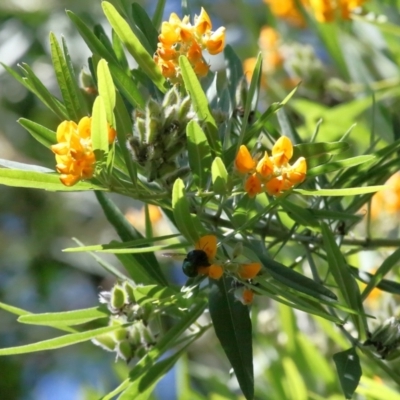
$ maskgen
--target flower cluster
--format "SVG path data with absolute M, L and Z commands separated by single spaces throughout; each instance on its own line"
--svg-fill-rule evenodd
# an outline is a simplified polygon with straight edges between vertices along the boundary
M 224 262 L 220 262 L 215 259 L 217 251 L 217 238 L 213 235 L 206 235 L 201 237 L 195 245 L 195 250 L 202 250 L 207 255 L 208 265 L 204 265 L 198 266 L 197 271 L 198 274 L 207 276 L 213 279 L 219 279 L 226 273 L 235 279 L 234 283 L 239 279 L 243 281 L 250 281 L 258 275 L 261 269 L 261 264 L 258 262 L 242 263 L 235 260 L 238 255 L 233 255 L 232 259 Z M 252 302 L 254 293 L 238 281 L 237 290 L 235 290 L 235 295 L 245 304 L 249 304 Z
M 245 185 L 245 190 L 251 198 L 265 190 L 268 194 L 277 196 L 299 183 L 303 182 L 306 176 L 307 166 L 305 158 L 301 157 L 291 166 L 289 162 L 293 155 L 293 147 L 289 137 L 283 136 L 277 140 L 272 149 L 272 154 L 271 158 L 266 151 L 263 157 L 258 161 L 252 157 L 246 146 L 241 145 L 235 160 L 236 169 L 239 173 L 249 175 L 246 180 Z
M 362 6 L 366 0 L 301 0 L 301 4 L 307 9 L 312 11 L 317 21 L 322 22 L 330 22 L 334 20 L 338 17 L 346 20 L 350 19 L 350 13 L 357 8 Z M 305 26 L 305 22 L 303 17 L 297 8 L 295 0 L 288 0 L 284 1 L 278 0 L 264 0 L 269 6 L 272 13 L 276 16 L 287 20 L 297 26 Z
M 92 178 L 94 171 L 95 157 L 92 146 L 91 131 L 91 117 L 83 117 L 77 125 L 74 121 L 64 121 L 58 126 L 56 136 L 58 143 L 50 147 L 56 157 L 56 169 L 61 174 L 60 179 L 65 186 L 72 186 L 82 179 L 88 179 Z M 108 139 L 110 144 L 114 141 L 116 134 L 115 130 L 109 126 L 108 129 Z
M 148 301 L 142 304 L 138 304 L 135 297 L 135 290 L 140 287 L 125 281 L 114 286 L 111 291 L 105 291 L 101 292 L 99 297 L 100 303 L 105 304 L 111 314 L 109 320 L 109 326 L 121 326 L 120 328 L 108 333 L 100 335 L 93 339 L 93 343 L 108 351 L 116 352 L 117 357 L 129 362 L 133 357 L 141 357 L 148 352 L 149 349 L 156 344 L 156 338 L 159 334 L 156 321 L 155 315 L 159 311 L 156 305 Z
M 198 121 L 197 115 L 193 110 L 192 104 L 189 96 L 182 97 L 178 89 L 174 86 L 166 94 L 161 104 L 151 98 L 147 103 L 144 111 L 135 110 L 134 115 L 134 122 L 133 135 L 128 138 L 127 146 L 131 153 L 134 160 L 139 166 L 143 175 L 146 176 L 149 182 L 156 181 L 166 187 L 178 177 L 182 177 L 189 171 L 187 165 L 182 165 L 182 159 L 177 160 L 185 150 L 186 146 L 186 126 L 192 120 Z
M 163 22 L 161 28 L 161 33 L 158 37 L 159 41 L 157 50 L 154 56 L 154 60 L 161 70 L 163 75 L 174 83 L 179 82 L 180 78 L 179 57 L 184 54 L 191 64 L 196 74 L 200 77 L 206 76 L 209 70 L 209 66 L 203 58 L 202 50 L 207 50 L 209 54 L 214 55 L 219 53 L 223 50 L 225 43 L 225 27 L 220 27 L 213 33 L 211 21 L 206 11 L 202 8 L 200 15 L 194 17 L 194 26 L 189 22 L 189 16 L 185 16 L 182 20 L 174 13 L 171 14 L 168 22 Z

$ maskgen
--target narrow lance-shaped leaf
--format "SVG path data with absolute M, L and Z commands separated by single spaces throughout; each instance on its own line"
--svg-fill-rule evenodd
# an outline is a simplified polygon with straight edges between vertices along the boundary
M 191 242 L 195 243 L 199 238 L 199 233 L 191 222 L 192 219 L 190 213 L 188 200 L 186 196 L 184 184 L 181 179 L 177 179 L 174 184 L 172 194 L 172 205 L 175 221 L 178 229 L 180 233 L 184 236 Z
M 334 354 L 333 357 L 339 377 L 340 383 L 344 394 L 346 399 L 351 399 L 359 383 L 362 373 L 360 361 L 355 348 L 354 347 L 342 352 Z
M 98 87 L 99 95 L 103 98 L 105 110 L 108 122 L 111 126 L 115 127 L 115 123 L 113 111 L 116 103 L 116 96 L 115 89 L 112 77 L 108 68 L 107 62 L 102 58 L 97 65 L 97 71 Z
M 211 162 L 211 151 L 205 135 L 198 123 L 195 121 L 190 121 L 186 129 L 188 141 L 187 142 L 189 163 L 194 177 L 194 181 L 199 190 L 204 190 L 208 181 L 210 172 Z
M 45 147 L 50 148 L 51 145 L 57 143 L 56 134 L 55 132 L 37 123 L 24 118 L 20 118 L 17 122 L 21 125 L 40 143 L 44 145 Z
M 87 182 L 79 182 L 73 186 L 66 186 L 61 183 L 58 174 L 54 174 L 25 171 L 5 169 L 0 169 L 0 184 L 3 184 L 7 186 L 31 188 L 36 189 L 42 189 L 50 191 L 76 191 L 99 190 L 107 190 L 106 188 Z
M 28 353 L 47 350 L 51 350 L 64 347 L 75 344 L 90 340 L 100 335 L 111 332 L 118 329 L 121 329 L 121 325 L 115 325 L 96 329 L 83 332 L 75 333 L 27 345 L 20 346 L 2 349 L 0 349 L 0 356 L 7 355 L 23 354 Z
M 186 90 L 188 91 L 195 111 L 202 122 L 203 120 L 205 134 L 206 134 L 208 142 L 215 155 L 220 156 L 222 150 L 220 141 L 218 137 L 218 129 L 214 118 L 211 112 L 207 98 L 193 69 L 188 60 L 184 55 L 179 58 L 179 63 Z
M 93 148 L 96 157 L 96 161 L 101 165 L 101 164 L 105 159 L 108 152 L 108 132 L 106 112 L 104 102 L 102 96 L 97 96 L 93 106 L 93 110 L 91 126 L 91 133 Z
M 213 189 L 216 194 L 220 194 L 222 195 L 227 193 L 228 187 L 228 174 L 225 165 L 220 157 L 216 157 L 213 162 L 211 169 L 212 175 Z
M 95 194 L 108 220 L 115 229 L 120 237 L 124 241 L 130 241 L 139 238 L 143 238 L 143 236 L 129 223 L 121 212 L 111 200 L 106 197 L 100 192 L 96 191 Z M 159 263 L 153 253 L 146 253 L 144 254 L 138 254 L 130 255 L 129 258 L 131 261 L 132 267 L 137 268 L 146 276 L 150 277 L 150 281 L 144 283 L 153 283 L 154 280 L 163 286 L 169 285 L 168 284 L 161 270 Z M 133 275 L 132 279 L 136 279 Z
M 391 254 L 382 264 L 375 273 L 368 283 L 361 296 L 362 300 L 365 300 L 370 293 L 377 285 L 388 272 L 396 266 L 400 261 L 400 248 L 399 248 Z
M 103 10 L 110 24 L 126 47 L 127 49 L 134 58 L 140 67 L 149 77 L 159 89 L 162 93 L 166 91 L 165 85 L 165 80 L 160 70 L 150 55 L 132 31 L 128 24 L 111 3 L 104 1 L 102 3 Z
M 80 94 L 77 89 L 75 78 L 68 67 L 62 51 L 53 33 L 50 33 L 50 40 L 52 60 L 57 79 L 69 118 L 77 122 L 83 115 L 81 105 L 79 99 Z
M 364 311 L 358 286 L 342 254 L 328 225 L 322 222 L 321 225 L 324 244 L 324 248 L 326 252 L 329 269 L 339 289 L 340 296 L 346 303 L 349 307 L 358 312 L 358 316 L 351 314 L 351 316 L 357 328 L 360 337 L 364 337 L 367 324 L 365 318 Z
M 248 307 L 244 305 L 234 297 L 231 288 L 231 280 L 222 277 L 219 281 L 210 280 L 209 308 L 215 331 L 218 338 L 231 364 L 243 393 L 247 400 L 252 400 L 254 396 L 253 353 L 252 355 L 252 327 Z
M 250 86 L 248 91 L 246 100 L 244 106 L 244 116 L 242 120 L 242 125 L 240 135 L 236 145 L 236 152 L 243 143 L 243 142 L 249 118 L 250 112 L 256 110 L 257 106 L 258 99 L 260 86 L 260 82 L 262 71 L 262 67 L 263 57 L 261 51 L 258 55 L 256 62 L 251 79 Z
M 63 312 L 52 313 L 34 314 L 23 315 L 18 318 L 18 321 L 22 323 L 40 325 L 50 325 L 61 324 L 70 326 L 75 325 L 81 324 L 98 319 L 108 317 L 110 313 L 103 307 L 94 307 L 88 309 L 78 310 Z
M 294 189 L 293 191 L 300 194 L 307 196 L 353 196 L 357 195 L 377 192 L 383 190 L 384 190 L 388 187 L 380 184 L 380 186 L 358 187 L 354 188 L 338 189 L 322 189 L 314 190 Z

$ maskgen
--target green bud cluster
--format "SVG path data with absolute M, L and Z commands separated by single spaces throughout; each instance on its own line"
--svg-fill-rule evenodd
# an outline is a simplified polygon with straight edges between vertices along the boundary
M 108 326 L 121 326 L 121 328 L 111 332 L 96 337 L 92 342 L 106 350 L 116 353 L 116 359 L 120 358 L 128 362 L 135 357 L 141 357 L 148 352 L 150 348 L 156 344 L 156 338 L 158 334 L 153 327 L 154 323 L 154 316 L 157 310 L 150 302 L 140 305 L 135 301 L 134 290 L 134 286 L 130 283 L 126 281 L 122 283 L 118 283 L 109 291 L 104 291 L 100 293 L 99 299 L 100 303 L 105 304 L 111 313 Z
M 375 347 L 377 353 L 381 355 L 382 359 L 394 359 L 393 354 L 399 355 L 397 350 L 400 346 L 400 319 L 393 317 L 388 319 L 373 332 L 366 341 L 363 345 L 371 345 Z
M 137 110 L 134 113 L 134 128 L 133 135 L 127 140 L 127 147 L 131 151 L 133 159 L 141 168 L 141 173 L 146 176 L 149 182 L 156 181 L 165 186 L 169 186 L 176 178 L 185 176 L 189 171 L 187 159 L 179 158 L 186 149 L 186 127 L 189 121 L 194 120 L 198 120 L 196 114 L 193 110 L 190 98 L 181 96 L 177 88 L 173 87 L 166 94 L 161 104 L 153 99 L 148 100 L 144 113 Z

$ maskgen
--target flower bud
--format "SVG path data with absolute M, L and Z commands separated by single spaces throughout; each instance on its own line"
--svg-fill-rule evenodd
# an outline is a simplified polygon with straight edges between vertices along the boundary
M 127 302 L 126 293 L 124 289 L 120 286 L 119 285 L 115 285 L 112 290 L 111 293 L 111 298 L 110 303 L 113 308 L 118 310 L 122 308 Z
M 92 339 L 92 343 L 102 348 L 107 351 L 114 351 L 116 347 L 116 343 L 114 339 L 114 335 L 111 333 L 107 333 L 94 337 L 96 338 Z
M 117 356 L 118 357 L 128 362 L 134 357 L 135 353 L 134 349 L 131 344 L 128 340 L 124 340 L 124 341 L 119 342 L 116 348 Z

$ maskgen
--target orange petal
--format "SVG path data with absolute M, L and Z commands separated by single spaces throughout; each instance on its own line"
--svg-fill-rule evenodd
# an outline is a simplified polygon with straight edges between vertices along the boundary
M 252 303 L 253 301 L 254 296 L 254 292 L 250 289 L 248 288 L 244 288 L 242 296 L 242 300 L 243 304 L 247 305 Z
M 196 41 L 193 41 L 193 42 L 189 49 L 187 53 L 187 56 L 189 60 L 192 64 L 194 64 L 199 61 L 202 60 L 202 53 L 201 49 L 199 45 Z
M 290 160 L 293 155 L 293 147 L 291 142 L 289 138 L 285 136 L 281 136 L 274 145 L 272 151 L 272 155 L 274 164 L 279 167 L 286 163 Z
M 63 173 L 60 177 L 60 181 L 66 186 L 72 186 L 76 184 L 80 179 L 80 177 L 76 175 L 64 175 Z
M 163 22 L 161 28 L 161 33 L 158 38 L 161 43 L 167 46 L 171 46 L 175 43 L 180 41 L 180 34 L 179 30 L 176 25 L 172 24 L 168 22 Z
M 63 142 L 50 146 L 52 152 L 60 156 L 68 154 L 69 148 L 68 144 L 66 142 Z
M 218 280 L 219 279 L 222 277 L 224 271 L 221 265 L 212 264 L 209 268 L 209 273 L 208 275 L 210 278 Z
M 56 135 L 58 143 L 59 142 L 69 142 L 70 139 L 72 135 L 76 132 L 77 128 L 77 124 L 73 121 L 64 121 L 58 126 Z
M 80 138 L 86 139 L 91 137 L 91 117 L 84 116 L 79 122 L 78 125 L 78 133 Z
M 256 170 L 263 178 L 269 177 L 273 172 L 274 168 L 273 164 L 266 151 L 265 154 L 263 158 L 258 162 Z
M 116 130 L 113 128 L 108 124 L 108 143 L 111 144 L 113 143 L 116 137 Z
M 306 161 L 304 157 L 300 157 L 293 165 L 290 169 L 287 170 L 287 179 L 293 184 L 295 184 L 303 182 L 306 176 L 307 170 L 307 165 Z
M 195 28 L 196 32 L 200 35 L 202 35 L 212 29 L 212 24 L 210 19 L 207 13 L 204 9 L 205 8 L 201 8 L 201 12 L 199 16 L 194 17 L 195 24 Z
M 215 258 L 217 250 L 217 237 L 214 235 L 206 235 L 201 237 L 195 245 L 195 249 L 203 250 L 206 253 L 209 260 L 213 260 Z
M 245 264 L 241 264 L 238 271 L 238 275 L 243 279 L 245 280 L 252 279 L 258 274 L 261 269 L 261 264 L 256 262 L 256 263 Z
M 260 193 L 262 188 L 260 179 L 258 177 L 256 173 L 252 175 L 246 180 L 245 185 L 245 191 L 248 193 L 249 197 L 253 197 Z
M 199 60 L 194 66 L 194 72 L 195 72 L 197 76 L 201 78 L 206 76 L 208 73 L 209 69 L 209 65 L 205 62 L 203 60 Z
M 241 173 L 248 173 L 252 171 L 255 167 L 256 166 L 256 162 L 252 157 L 250 153 L 245 145 L 241 145 L 238 154 L 236 155 L 235 164 L 237 170 Z
M 284 187 L 284 179 L 281 176 L 273 178 L 266 183 L 265 182 L 265 187 L 268 193 L 268 194 L 272 195 L 277 196 L 280 194 Z
M 206 43 L 206 47 L 208 51 L 211 55 L 215 55 L 219 53 L 224 49 L 225 43 L 225 27 L 221 27 L 211 35 L 209 39 Z
M 208 276 L 209 274 L 210 268 L 209 266 L 205 267 L 207 266 L 199 266 L 201 267 L 197 267 L 197 273 L 200 275 L 204 275 Z

